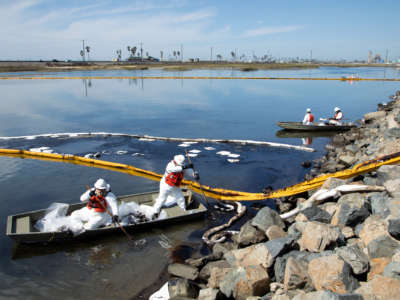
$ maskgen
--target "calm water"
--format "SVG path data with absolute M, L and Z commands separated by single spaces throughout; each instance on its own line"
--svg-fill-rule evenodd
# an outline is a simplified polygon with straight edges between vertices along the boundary
M 276 122 L 302 120 L 306 108 L 310 107 L 317 118 L 331 116 L 335 106 L 341 107 L 346 118 L 357 121 L 367 112 L 376 110 L 377 103 L 389 101 L 388 96 L 394 94 L 398 87 L 397 82 L 364 82 L 316 81 L 220 80 L 93 80 L 0 80 L 0 137 L 9 137 L 68 132 L 111 132 L 173 137 L 225 139 L 248 139 L 302 145 L 301 138 L 278 138 Z M 3 234 L 0 238 L 0 297 L 37 299 L 61 297 L 68 299 L 86 298 L 94 292 L 97 299 L 129 299 L 159 279 L 167 262 L 171 260 L 171 252 L 161 247 L 159 243 L 163 234 L 169 238 L 173 246 L 184 245 L 185 253 L 207 250 L 201 246 L 200 236 L 211 222 L 205 220 L 171 227 L 167 229 L 135 234 L 135 239 L 141 246 L 131 247 L 123 235 L 60 247 L 52 246 L 33 247 L 17 245 Z M 158 188 L 158 182 L 104 170 L 60 163 L 0 157 L 0 188 L 2 192 L 0 203 L 0 231 L 4 233 L 8 215 L 49 206 L 53 202 L 76 203 L 86 184 L 91 185 L 99 176 L 107 179 L 117 195 L 150 191 Z M 303 181 L 305 171 L 300 165 L 302 161 L 310 160 L 323 155 L 323 148 L 330 138 L 313 138 L 311 146 L 318 151 L 313 153 L 279 148 L 219 144 L 195 144 L 186 150 L 196 149 L 203 151 L 192 160 L 200 173 L 202 183 L 210 186 L 254 192 L 260 192 L 267 184 L 277 188 Z M 101 159 L 124 163 L 161 173 L 172 156 L 183 151 L 178 143 L 155 141 L 151 142 L 119 137 L 66 138 L 41 137 L 33 139 L 0 139 L 0 147 L 26 149 L 44 146 L 51 147 L 55 152 L 81 155 L 97 152 L 105 152 Z M 338 77 L 356 74 L 361 77 L 378 78 L 399 78 L 399 69 L 365 68 L 322 68 L 310 70 L 267 71 L 245 72 L 226 70 L 215 71 L 201 70 L 182 72 L 166 72 L 161 70 L 58 73 L 49 75 L 64 76 L 151 76 L 156 75 L 195 76 L 227 76 Z M 239 163 L 231 163 L 215 153 L 222 150 L 241 155 Z M 212 146 L 216 150 L 204 150 Z

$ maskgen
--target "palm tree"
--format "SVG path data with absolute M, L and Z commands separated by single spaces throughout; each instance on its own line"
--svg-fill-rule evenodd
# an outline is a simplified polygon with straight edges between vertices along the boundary
M 222 56 L 219 54 L 215 57 L 217 57 L 217 60 L 221 61 L 222 60 Z
M 83 62 L 84 60 L 84 56 L 85 54 L 83 50 L 80 50 L 80 55 L 82 56 Z
M 132 56 L 134 56 L 137 50 L 137 48 L 135 45 L 132 49 L 131 47 Z
M 86 48 L 85 46 L 88 57 L 88 62 L 90 58 L 89 59 L 90 46 L 86 46 Z
M 232 60 L 235 60 L 235 52 L 233 51 L 231 51 Z
M 173 51 L 173 55 L 176 61 L 176 51 Z
M 163 51 L 160 51 L 160 56 L 162 62 L 163 59 Z

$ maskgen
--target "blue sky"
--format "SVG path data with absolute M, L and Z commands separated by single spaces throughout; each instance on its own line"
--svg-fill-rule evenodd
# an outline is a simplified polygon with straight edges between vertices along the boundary
M 123 58 L 128 57 L 127 46 L 138 46 L 143 43 L 144 53 L 148 52 L 151 56 L 160 57 L 160 51 L 164 52 L 164 58 L 168 58 L 174 51 L 180 50 L 182 44 L 184 59 L 195 57 L 209 59 L 212 51 L 214 58 L 218 53 L 225 59 L 230 58 L 231 51 L 249 57 L 253 55 L 261 56 L 267 54 L 276 57 L 294 57 L 309 58 L 312 50 L 312 57 L 319 59 L 367 59 L 369 49 L 374 54 L 379 53 L 384 59 L 388 50 L 389 59 L 400 58 L 400 41 L 399 37 L 400 19 L 400 0 L 382 0 L 378 1 L 364 0 L 319 0 L 255 0 L 251 1 L 163 0 L 136 1 L 120 0 L 67 0 L 0 0 L 0 31 L 1 37 L 0 60 L 15 59 L 80 59 L 79 53 L 82 47 L 82 40 L 91 47 L 90 59 L 109 60 L 116 57 L 116 50 L 121 49 Z

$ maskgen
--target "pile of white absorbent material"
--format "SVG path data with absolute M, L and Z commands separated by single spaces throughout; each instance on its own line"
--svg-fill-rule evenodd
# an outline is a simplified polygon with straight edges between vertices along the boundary
M 69 205 L 64 203 L 52 203 L 46 211 L 46 213 L 44 217 L 36 222 L 35 228 L 41 232 L 71 231 L 75 236 L 85 231 L 84 227 L 84 223 L 77 219 L 67 215 Z M 118 213 L 120 221 L 119 223 L 123 226 L 131 224 L 141 223 L 151 221 L 155 211 L 152 206 L 144 205 L 145 204 L 139 205 L 134 202 L 121 202 L 118 207 Z M 158 216 L 157 220 L 168 218 L 167 214 L 163 209 Z M 107 226 L 112 223 L 109 223 L 104 225 Z

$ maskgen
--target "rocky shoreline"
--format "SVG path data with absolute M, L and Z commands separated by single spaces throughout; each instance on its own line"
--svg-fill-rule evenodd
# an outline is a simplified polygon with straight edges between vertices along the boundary
M 398 299 L 400 294 L 400 165 L 385 165 L 374 171 L 346 180 L 331 178 L 326 181 L 319 191 L 313 191 L 285 199 L 276 199 L 279 213 L 266 206 L 259 210 L 256 216 L 241 227 L 239 234 L 233 236 L 231 241 L 213 245 L 211 254 L 203 257 L 187 259 L 184 264 L 173 263 L 168 266 L 170 278 L 163 291 L 168 291 L 170 299 L 271 299 L 275 300 L 364 299 Z M 385 155 L 400 152 L 400 91 L 397 91 L 388 104 L 378 104 L 378 111 L 365 114 L 361 127 L 334 136 L 331 143 L 327 145 L 327 155 L 314 161 L 308 179 L 324 173 L 330 173 L 346 169 L 356 164 Z M 297 214 L 287 217 L 282 216 L 296 208 L 300 208 Z M 154 294 L 151 299 L 168 299 Z M 359 187 L 358 191 L 353 190 L 355 186 Z M 323 197 L 316 197 L 325 193 Z

